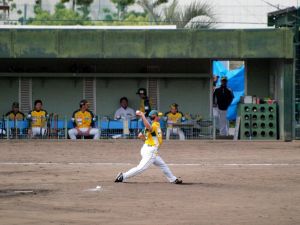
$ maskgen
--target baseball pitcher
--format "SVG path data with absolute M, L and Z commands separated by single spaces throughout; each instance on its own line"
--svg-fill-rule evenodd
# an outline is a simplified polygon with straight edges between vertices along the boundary
M 122 182 L 141 173 L 147 169 L 153 164 L 161 169 L 169 181 L 170 182 L 176 184 L 181 184 L 183 181 L 175 177 L 167 165 L 163 160 L 158 154 L 158 150 L 162 142 L 162 132 L 160 126 L 158 112 L 159 111 L 153 110 L 148 114 L 153 124 L 150 124 L 142 111 L 136 111 L 136 115 L 141 117 L 146 129 L 144 133 L 139 133 L 139 138 L 145 141 L 144 145 L 141 149 L 141 154 L 142 158 L 139 164 L 135 167 L 124 173 L 119 173 L 114 182 Z

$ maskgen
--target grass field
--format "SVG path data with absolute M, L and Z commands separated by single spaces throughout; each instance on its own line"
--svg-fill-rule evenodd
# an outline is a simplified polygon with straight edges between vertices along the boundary
M 254 142 L 212 141 L 166 141 L 160 149 L 160 154 L 169 165 L 176 176 L 180 176 L 184 181 L 183 185 L 169 184 L 159 169 L 153 166 L 144 173 L 124 183 L 113 183 L 118 172 L 127 170 L 139 163 L 141 142 L 137 140 L 61 141 L 35 140 L 31 141 L 0 141 L 0 224 L 36 224 L 40 225 L 55 224 L 63 225 L 70 224 L 86 225 L 103 224 L 114 224 L 143 225 L 147 224 L 164 225 L 222 225 L 300 225 L 300 142 Z M 98 185 L 101 189 L 93 190 Z

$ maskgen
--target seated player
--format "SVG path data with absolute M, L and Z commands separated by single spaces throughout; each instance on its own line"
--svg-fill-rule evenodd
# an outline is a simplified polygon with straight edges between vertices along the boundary
M 5 116 L 10 120 L 24 120 L 25 118 L 24 112 L 23 114 L 20 110 L 19 112 L 19 104 L 18 102 L 14 102 L 12 105 L 12 110 L 8 112 L 7 112 Z
M 19 110 L 19 104 L 18 102 L 14 102 L 12 105 L 12 110 L 6 113 L 5 117 L 9 120 L 14 121 L 14 125 L 15 126 L 11 127 L 11 133 L 15 135 L 20 133 L 18 132 L 20 132 L 18 128 L 16 128 L 16 121 L 23 121 L 25 119 L 25 115 L 21 112 Z
M 40 100 L 36 100 L 34 103 L 34 109 L 28 113 L 27 119 L 29 120 L 29 127 L 28 134 L 32 136 L 31 137 L 39 136 L 43 136 L 45 135 L 47 131 L 46 126 L 47 128 L 47 120 L 49 116 L 46 110 L 42 109 L 43 105 L 42 101 Z
M 171 134 L 174 134 L 179 135 L 179 139 L 181 140 L 185 140 L 185 136 L 183 131 L 178 127 L 174 127 L 173 124 L 177 123 L 181 123 L 182 118 L 183 120 L 183 115 L 182 113 L 178 111 L 178 104 L 174 103 L 170 106 L 170 111 L 165 114 L 165 115 L 167 118 L 167 125 L 166 140 L 169 140 Z
M 95 123 L 96 119 L 91 111 L 88 110 L 89 106 L 89 104 L 87 100 L 81 100 L 80 103 L 80 109 L 76 110 L 73 114 L 72 119 L 74 126 L 74 128 L 69 130 L 68 133 L 71 139 L 75 140 L 77 135 L 84 136 L 88 136 L 92 135 L 94 140 L 95 139 L 99 139 L 100 137 L 100 133 L 99 129 L 92 127 L 95 127 Z
M 121 107 L 115 112 L 114 119 L 126 119 L 131 120 L 136 118 L 135 116 L 135 112 L 132 108 L 128 107 L 128 101 L 127 97 L 122 97 L 120 100 L 120 105 Z

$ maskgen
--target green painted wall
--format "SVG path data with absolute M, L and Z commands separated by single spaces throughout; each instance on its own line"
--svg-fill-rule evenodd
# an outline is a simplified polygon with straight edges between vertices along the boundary
M 270 64 L 269 60 L 248 60 L 247 62 L 246 60 L 247 72 L 247 95 L 255 95 L 259 97 L 269 97 L 271 92 L 270 91 Z
M 11 106 L 14 101 L 18 102 L 18 91 L 19 87 L 18 78 L 9 78 L 11 79 L 5 78 L 0 78 L 0 115 L 2 119 L 2 115 L 7 113 L 10 109 L 11 111 Z
M 284 113 L 282 117 L 284 121 L 284 133 L 283 133 L 285 142 L 286 141 L 291 141 L 293 138 L 293 134 L 294 134 L 293 130 L 294 114 L 293 116 L 294 110 L 294 101 L 293 96 L 294 98 L 294 94 L 292 91 L 294 87 L 294 82 L 293 71 L 294 65 L 292 60 L 286 60 L 284 64 L 284 81 L 283 79 L 284 93 L 283 103 Z
M 142 87 L 147 88 L 147 83 L 146 79 L 135 79 L 119 78 L 112 79 L 114 78 L 110 78 L 102 79 L 97 79 L 96 87 L 97 91 L 96 93 L 97 111 L 97 115 L 103 115 L 113 117 L 116 110 L 120 107 L 119 103 L 119 99 L 124 96 L 128 97 L 129 102 L 129 106 L 135 110 L 139 107 L 139 98 L 136 94 L 137 88 Z
M 169 111 L 170 104 L 175 103 L 179 104 L 179 110 L 184 113 L 199 114 L 204 118 L 209 118 L 210 112 L 210 83 L 209 78 L 205 78 L 201 79 L 161 79 L 159 83 L 160 101 L 160 111 L 165 112 Z
M 73 29 L 0 29 L 0 58 L 215 58 L 224 59 L 233 58 L 237 59 L 254 58 L 293 58 L 293 32 L 287 29 L 245 30 L 105 30 L 93 29 L 87 30 Z
M 82 99 L 83 93 L 83 84 L 82 79 L 68 78 L 32 78 L 32 97 L 33 101 L 40 98 L 43 102 L 44 107 L 49 113 L 53 112 L 54 113 L 58 113 L 61 117 L 61 115 L 65 115 L 70 118 L 74 110 L 78 109 L 80 100 Z

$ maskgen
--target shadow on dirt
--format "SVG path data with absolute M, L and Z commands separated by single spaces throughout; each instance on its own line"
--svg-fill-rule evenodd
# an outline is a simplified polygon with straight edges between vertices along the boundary
M 25 196 L 30 195 L 47 194 L 53 191 L 49 190 L 43 189 L 0 189 L 0 198 L 11 197 Z

